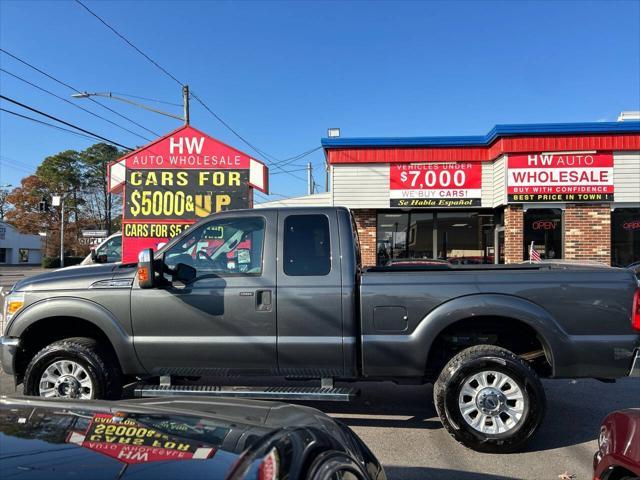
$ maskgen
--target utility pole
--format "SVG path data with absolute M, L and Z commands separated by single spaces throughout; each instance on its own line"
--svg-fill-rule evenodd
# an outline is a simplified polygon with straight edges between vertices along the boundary
M 329 185 L 330 171 L 330 167 L 327 161 L 325 169 L 325 192 L 329 192 Z
M 308 195 L 312 195 L 314 190 L 313 185 L 312 162 L 308 162 L 307 168 L 308 194 Z
M 184 115 L 184 119 L 185 125 L 189 125 L 190 121 L 189 104 L 189 86 L 184 84 L 183 89 L 183 97 Z

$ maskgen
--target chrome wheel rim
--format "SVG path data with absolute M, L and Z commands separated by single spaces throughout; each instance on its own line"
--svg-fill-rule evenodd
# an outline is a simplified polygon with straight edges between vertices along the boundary
M 485 371 L 466 377 L 459 395 L 459 408 L 465 422 L 474 429 L 484 434 L 503 434 L 512 430 L 522 421 L 525 409 L 526 400 L 521 387 L 513 378 L 501 372 L 495 371 Z
M 46 368 L 41 377 L 39 384 L 39 395 L 42 397 L 50 397 L 84 399 L 89 399 L 93 398 L 93 383 L 86 369 L 77 362 L 69 360 L 60 360 L 53 363 Z

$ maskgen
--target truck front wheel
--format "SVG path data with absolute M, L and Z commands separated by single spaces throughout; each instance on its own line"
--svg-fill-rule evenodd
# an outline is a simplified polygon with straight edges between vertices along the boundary
M 106 351 L 98 346 L 98 342 L 91 338 L 77 337 L 57 341 L 40 350 L 32 359 L 26 369 L 24 380 L 24 395 L 60 398 L 91 399 L 108 399 L 119 398 L 121 394 L 121 376 L 119 367 L 116 360 Z
M 480 345 L 463 350 L 450 360 L 440 374 L 434 386 L 434 402 L 439 416 L 446 430 L 461 443 L 473 450 L 492 453 L 504 453 L 517 450 L 530 438 L 540 425 L 546 409 L 546 399 L 543 387 L 536 373 L 525 361 L 506 349 L 489 345 Z

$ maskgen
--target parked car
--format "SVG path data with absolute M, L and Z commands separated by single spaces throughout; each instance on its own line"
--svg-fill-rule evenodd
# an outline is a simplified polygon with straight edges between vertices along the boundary
M 594 457 L 594 480 L 640 480 L 640 408 L 635 408 L 614 412 L 607 416 L 602 424 L 598 440 L 599 448 Z
M 480 451 L 503 452 L 520 448 L 538 428 L 544 416 L 547 400 L 539 377 L 612 379 L 640 375 L 640 291 L 632 271 L 603 266 L 542 263 L 507 265 L 397 265 L 361 269 L 357 237 L 349 210 L 342 208 L 285 208 L 222 212 L 197 223 L 157 252 L 143 250 L 138 265 L 109 264 L 50 272 L 19 281 L 6 298 L 2 364 L 29 395 L 108 398 L 119 397 L 123 378 L 163 376 L 161 384 L 144 381 L 135 389 L 137 396 L 196 394 L 295 399 L 350 400 L 358 391 L 334 385 L 336 381 L 391 381 L 399 383 L 434 383 L 434 403 L 444 427 L 461 443 Z M 318 380 L 318 387 L 252 388 L 241 385 L 243 376 L 262 375 L 272 380 L 303 378 Z M 240 383 L 237 387 L 179 385 L 180 376 L 228 376 Z
M 90 253 L 81 263 L 81 265 L 87 265 L 99 263 L 112 263 L 121 261 L 122 257 L 122 232 L 117 232 L 108 237 L 96 247 L 91 249 Z
M 156 400 L 138 400 L 114 402 L 2 397 L 0 401 L 0 432 L 3 438 L 0 453 L 0 477 L 16 479 L 86 478 L 94 480 L 105 479 L 185 479 L 326 480 L 341 479 L 364 480 L 386 480 L 383 468 L 363 442 L 347 427 L 315 409 L 281 403 L 241 400 L 179 398 Z
M 635 274 L 639 281 L 640 283 L 640 260 L 639 262 L 635 262 L 627 266 L 627 268 L 631 270 Z

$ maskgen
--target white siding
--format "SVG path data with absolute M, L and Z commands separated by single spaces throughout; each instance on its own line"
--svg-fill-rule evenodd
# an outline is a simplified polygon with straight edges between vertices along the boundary
M 640 152 L 614 152 L 614 181 L 615 189 L 614 196 L 615 202 L 640 202 Z
M 390 169 L 389 164 L 367 164 L 345 165 L 340 164 L 331 166 L 331 179 L 333 202 L 334 206 L 345 206 L 351 208 L 389 208 L 389 181 Z
M 481 196 L 482 194 L 481 205 L 482 207 L 491 208 L 493 207 L 494 200 L 493 196 L 494 186 L 493 180 L 494 170 L 493 162 L 482 162 L 482 182 L 481 189 L 482 187 Z
M 493 208 L 502 205 L 506 205 L 507 201 L 507 179 L 506 174 L 507 156 L 503 155 L 493 162 Z

